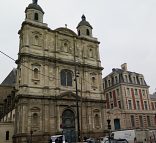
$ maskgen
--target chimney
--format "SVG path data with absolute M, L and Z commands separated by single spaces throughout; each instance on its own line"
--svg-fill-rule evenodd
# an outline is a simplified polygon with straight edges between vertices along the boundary
M 125 63 L 121 65 L 121 69 L 125 71 L 127 71 L 127 63 Z

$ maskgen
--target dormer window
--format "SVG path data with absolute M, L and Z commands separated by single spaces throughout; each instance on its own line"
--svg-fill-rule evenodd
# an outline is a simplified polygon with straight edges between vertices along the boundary
M 118 78 L 119 77 L 115 76 L 115 81 L 116 85 L 118 82 Z
M 133 77 L 133 83 L 136 83 L 136 77 Z
M 111 83 L 109 79 L 108 81 L 108 87 L 112 86 L 111 85 Z
M 125 75 L 125 82 L 128 82 L 128 77 L 129 76 Z
M 140 84 L 143 85 L 144 83 L 143 78 L 140 78 Z
M 38 13 L 35 13 L 34 16 L 34 20 L 38 21 L 39 17 L 38 19 Z

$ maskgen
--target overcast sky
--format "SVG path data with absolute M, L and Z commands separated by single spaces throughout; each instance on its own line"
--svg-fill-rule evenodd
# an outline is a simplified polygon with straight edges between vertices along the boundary
M 93 36 L 98 38 L 100 42 L 100 53 L 102 66 L 104 67 L 103 73 L 103 77 L 109 74 L 112 70 L 112 68 L 119 68 L 122 63 L 128 63 L 128 70 L 131 71 L 143 74 L 147 83 L 150 87 L 150 93 L 154 93 L 156 86 L 156 19 L 156 0 L 39 0 L 38 3 L 43 9 L 45 13 L 44 18 L 44 22 L 52 29 L 63 27 L 67 24 L 69 28 L 76 32 L 76 25 L 80 22 L 82 14 L 85 14 L 87 21 L 89 21 L 93 28 Z M 25 17 L 24 11 L 28 4 L 32 2 L 31 0 L 0 0 L 0 50 L 4 52 L 14 59 L 17 59 L 19 40 L 18 32 Z M 0 84 L 8 74 L 16 65 L 14 62 L 0 53 Z

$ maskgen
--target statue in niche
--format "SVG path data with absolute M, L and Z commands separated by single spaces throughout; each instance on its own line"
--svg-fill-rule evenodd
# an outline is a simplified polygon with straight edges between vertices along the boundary
M 34 45 L 39 45 L 39 38 L 37 34 L 34 38 Z
M 65 41 L 64 46 L 63 50 L 64 48 L 64 52 L 68 52 L 68 45 Z
M 93 58 L 93 49 L 91 47 L 89 50 L 89 57 L 92 58 Z

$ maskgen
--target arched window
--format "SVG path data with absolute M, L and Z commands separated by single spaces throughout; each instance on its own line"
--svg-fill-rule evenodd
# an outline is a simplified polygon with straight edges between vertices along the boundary
M 9 140 L 9 131 L 6 131 L 6 140 Z
M 68 70 L 62 70 L 61 73 L 61 85 L 66 86 L 72 86 L 72 71 Z
M 100 118 L 98 114 L 95 114 L 94 120 L 95 124 L 95 127 L 99 127 L 100 125 Z
M 39 71 L 36 67 L 33 71 L 34 71 L 34 78 L 37 79 L 39 78 Z
M 38 20 L 38 13 L 35 13 L 34 16 L 34 20 Z
M 86 29 L 86 33 L 89 37 L 90 34 L 89 29 Z

